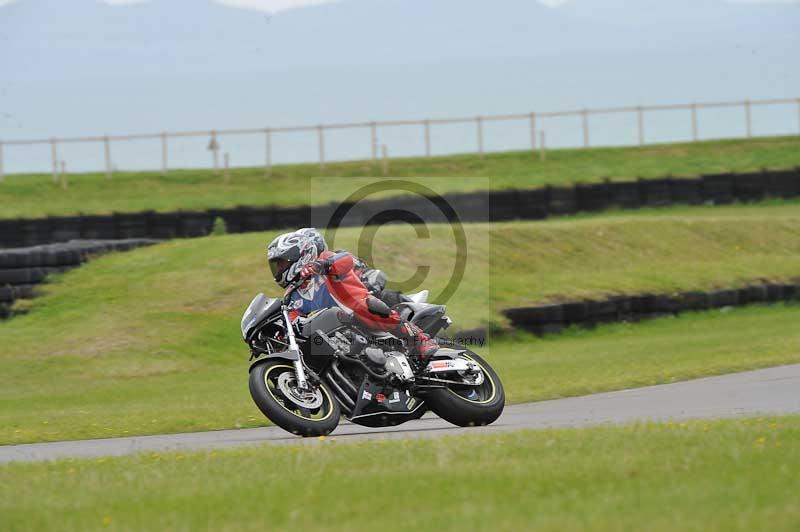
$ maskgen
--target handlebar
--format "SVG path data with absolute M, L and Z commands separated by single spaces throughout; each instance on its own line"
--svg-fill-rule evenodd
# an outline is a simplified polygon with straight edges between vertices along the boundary
M 284 303 L 288 302 L 288 299 L 292 292 L 301 286 L 308 278 L 300 278 L 289 284 L 284 295 Z M 318 273 L 326 274 L 333 263 L 331 258 L 323 260 L 317 262 L 319 266 Z

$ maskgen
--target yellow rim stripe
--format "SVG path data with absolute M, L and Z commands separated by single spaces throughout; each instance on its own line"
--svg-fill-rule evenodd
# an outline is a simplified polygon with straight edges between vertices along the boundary
M 490 375 L 482 365 L 477 361 L 465 354 L 464 357 L 467 358 L 477 364 L 481 368 L 484 373 L 485 378 L 489 381 L 492 387 L 492 391 L 491 395 L 487 400 L 481 401 L 472 401 L 462 396 L 447 388 L 449 392 L 455 395 L 461 399 L 468 401 L 474 404 L 483 404 L 487 403 L 491 401 L 495 398 L 496 392 L 495 384 L 493 380 Z

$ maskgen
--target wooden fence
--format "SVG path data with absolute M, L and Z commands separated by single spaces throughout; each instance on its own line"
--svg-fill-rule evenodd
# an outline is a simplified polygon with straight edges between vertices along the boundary
M 49 145 L 53 180 L 58 183 L 66 165 L 60 156 L 60 147 L 67 144 L 84 143 L 96 144 L 102 150 L 106 177 L 111 180 L 113 173 L 113 144 L 132 141 L 153 140 L 160 142 L 162 175 L 168 173 L 170 166 L 170 139 L 207 138 L 212 167 L 216 173 L 220 171 L 221 137 L 260 136 L 264 144 L 264 171 L 266 176 L 271 176 L 273 165 L 273 137 L 280 134 L 303 132 L 316 136 L 318 164 L 324 170 L 326 161 L 326 137 L 335 130 L 362 129 L 369 132 L 371 161 L 389 157 L 385 146 L 379 144 L 379 131 L 385 128 L 418 126 L 424 145 L 424 155 L 429 158 L 432 153 L 431 131 L 438 125 L 475 124 L 475 153 L 482 157 L 486 151 L 484 139 L 484 125 L 491 122 L 521 121 L 528 124 L 531 151 L 543 157 L 545 145 L 545 129 L 541 126 L 544 119 L 571 117 L 581 117 L 582 146 L 591 147 L 591 116 L 614 114 L 635 115 L 638 145 L 646 144 L 646 113 L 658 111 L 684 112 L 691 141 L 700 141 L 699 111 L 716 108 L 740 108 L 746 138 L 753 137 L 753 107 L 781 105 L 794 107 L 797 115 L 797 130 L 800 135 L 800 98 L 770 99 L 603 108 L 542 112 L 533 111 L 515 114 L 429 119 L 339 123 L 299 126 L 150 133 L 146 134 L 112 135 L 16 140 L 0 140 L 0 182 L 4 177 L 4 157 L 14 146 Z M 224 153 L 223 160 L 227 169 L 228 157 Z

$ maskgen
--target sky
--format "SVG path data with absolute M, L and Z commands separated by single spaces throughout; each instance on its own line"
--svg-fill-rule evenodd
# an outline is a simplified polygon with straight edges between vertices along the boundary
M 240 7 L 268 10 L 273 11 L 282 10 L 300 7 L 307 5 L 335 2 L 337 0 L 215 0 L 219 3 Z M 800 2 L 800 0 L 730 0 L 734 1 L 752 3 L 795 3 Z M 551 7 L 555 7 L 559 5 L 580 0 L 536 0 L 541 3 Z M 143 0 L 105 0 L 110 3 L 125 3 L 141 1 Z
M 216 3 L 237 7 L 257 9 L 274 12 L 312 5 L 330 3 L 335 0 L 216 0 Z
M 282 11 L 307 6 L 333 2 L 337 0 L 214 0 L 216 3 L 244 8 L 256 9 L 273 12 Z M 140 3 L 152 0 L 98 0 L 102 3 L 114 5 L 120 5 Z M 0 0 L 0 7 L 11 3 L 19 0 Z M 560 1 L 558 0 L 547 0 L 550 1 Z
M 261 10 L 271 12 L 276 12 L 289 10 L 307 6 L 336 2 L 338 0 L 211 0 L 217 3 L 234 7 Z M 800 3 L 800 0 L 727 0 L 731 2 L 744 3 Z M 576 2 L 581 0 L 531 0 L 536 1 L 549 7 L 557 7 L 560 5 L 571 2 Z M 97 0 L 101 2 L 114 5 L 120 5 L 145 2 L 153 0 Z M 19 0 L 0 0 L 0 7 L 11 3 Z
M 18 9 L 0 9 L 0 140 L 274 127 L 352 122 L 481 116 L 656 104 L 800 97 L 800 71 L 796 67 L 800 46 L 798 2 L 773 1 L 770 9 L 735 6 L 722 0 L 570 0 L 562 9 L 543 9 L 538 5 L 557 0 L 264 0 L 149 0 L 148 7 L 133 9 L 95 7 L 122 1 L 114 0 L 14 0 Z M 591 145 L 620 145 L 638 142 L 636 118 L 626 115 L 596 115 L 591 118 Z M 754 134 L 796 134 L 800 127 L 800 105 L 753 108 Z M 669 142 L 689 139 L 692 132 L 688 112 L 647 113 L 646 142 Z M 326 159 L 352 159 L 370 155 L 370 132 L 356 129 L 331 131 L 325 136 Z M 313 161 L 318 155 L 316 134 L 289 133 L 273 136 L 273 162 Z M 741 107 L 700 112 L 699 138 L 739 136 L 745 132 Z M 525 121 L 487 123 L 485 129 L 486 150 L 526 149 L 530 141 L 529 125 Z M 124 169 L 150 169 L 161 164 L 158 142 L 113 143 L 114 166 Z M 50 162 L 49 146 L 5 146 L 4 163 L 8 172 L 48 171 Z M 419 127 L 381 127 L 378 140 L 395 156 L 418 155 L 425 149 Z M 432 127 L 433 154 L 474 150 L 474 124 Z M 170 140 L 170 165 L 199 168 L 208 164 L 207 137 Z M 264 139 L 257 135 L 220 138 L 234 165 L 259 165 L 264 159 Z M 568 117 L 538 122 L 552 148 L 582 144 L 581 121 Z M 103 168 L 103 151 L 93 144 L 60 144 L 59 155 L 74 171 Z M 192 26 L 183 14 L 196 6 Z M 251 9 L 283 13 L 273 18 Z M 452 17 L 453 6 L 463 6 L 459 17 Z M 241 8 L 223 10 L 208 2 Z M 314 4 L 332 4 L 336 7 L 315 9 Z M 46 17 L 48 4 L 57 15 Z
M 337 0 L 214 0 L 218 3 L 239 7 L 258 9 L 269 11 L 277 11 L 318 4 L 335 2 Z M 746 3 L 798 3 L 800 0 L 730 0 L 730 1 Z M 579 0 L 535 0 L 550 7 L 555 7 L 569 2 L 581 1 Z M 143 0 L 104 0 L 110 3 L 126 3 L 142 1 Z

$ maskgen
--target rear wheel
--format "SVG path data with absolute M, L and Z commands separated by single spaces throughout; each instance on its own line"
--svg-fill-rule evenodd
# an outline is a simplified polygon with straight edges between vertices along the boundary
M 460 426 L 479 426 L 491 424 L 500 416 L 504 408 L 505 400 L 504 390 L 501 381 L 495 372 L 487 362 L 475 353 L 467 350 L 462 356 L 480 366 L 482 373 L 482 378 L 468 375 L 448 374 L 447 380 L 455 380 L 458 376 L 465 384 L 451 384 L 444 388 L 432 390 L 425 397 L 426 403 L 430 409 L 440 417 L 451 423 Z
M 324 383 L 313 384 L 311 390 L 298 390 L 294 366 L 284 360 L 270 360 L 253 368 L 250 374 L 249 385 L 252 398 L 263 414 L 275 424 L 292 433 L 306 437 L 327 435 L 337 427 L 341 415 L 339 405 L 333 395 Z

